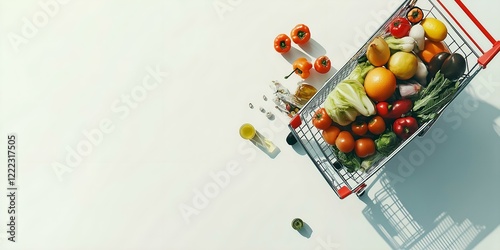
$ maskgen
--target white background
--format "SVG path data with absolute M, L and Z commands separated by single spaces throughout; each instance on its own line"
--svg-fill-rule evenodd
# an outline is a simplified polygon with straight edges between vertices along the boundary
M 291 69 L 290 62 L 300 55 L 312 60 L 323 54 L 330 56 L 334 69 L 339 69 L 401 2 L 397 1 L 317 1 L 179 0 L 37 1 L 0 1 L 0 128 L 2 151 L 6 151 L 6 134 L 13 132 L 18 134 L 18 187 L 16 244 L 7 240 L 7 196 L 0 200 L 0 249 L 388 249 L 406 244 L 417 247 L 494 249 L 500 245 L 500 199 L 498 195 L 500 132 L 500 102 L 497 97 L 500 90 L 499 58 L 494 59 L 453 103 L 431 131 L 444 131 L 444 139 L 437 140 L 429 133 L 401 151 L 374 180 L 364 199 L 360 200 L 353 195 L 344 200 L 338 199 L 307 156 L 286 144 L 288 118 L 275 110 L 271 101 L 264 101 L 262 95 L 272 96 L 268 84 L 276 79 L 293 91 L 300 78 L 282 79 Z M 288 33 L 298 22 L 310 26 L 313 40 L 307 46 L 295 48 L 284 57 L 273 50 L 272 43 L 278 33 Z M 248 121 L 280 147 L 280 153 L 273 159 L 238 136 L 238 127 Z M 494 25 L 496 5 L 465 1 L 495 37 L 500 37 L 500 27 Z M 401 172 L 400 167 L 417 149 L 428 156 L 409 172 Z M 294 217 L 301 217 L 313 231 L 305 237 L 291 228 L 290 223 Z M 314 74 L 306 81 L 319 88 L 333 73 L 325 75 Z M 6 187 L 7 159 L 2 152 L 1 157 L 0 187 Z M 258 111 L 258 106 L 273 111 L 277 118 L 271 121 Z M 389 176 L 399 176 L 397 183 L 384 184 Z M 183 214 L 179 208 L 191 207 L 193 214 Z M 93 145 L 86 135 L 94 133 Z M 219 176 L 222 184 L 217 184 L 213 176 Z

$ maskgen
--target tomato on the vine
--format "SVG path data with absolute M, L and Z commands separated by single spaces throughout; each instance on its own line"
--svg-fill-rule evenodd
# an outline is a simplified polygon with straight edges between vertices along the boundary
M 313 125 L 318 129 L 323 130 L 329 128 L 332 123 L 332 119 L 329 116 L 324 108 L 319 108 L 315 113 L 312 118 Z

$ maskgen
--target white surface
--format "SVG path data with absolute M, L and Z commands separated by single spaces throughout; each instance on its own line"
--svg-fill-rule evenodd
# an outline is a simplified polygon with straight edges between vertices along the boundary
M 436 246 L 467 246 L 479 249 L 495 249 L 500 245 L 500 199 L 498 195 L 500 132 L 500 102 L 497 97 L 500 90 L 499 58 L 494 59 L 459 97 L 431 131 L 444 131 L 442 137 L 433 137 L 431 132 L 406 148 L 386 168 L 367 193 L 377 204 L 364 203 L 354 196 L 339 200 L 306 156 L 299 154 L 285 143 L 288 119 L 275 111 L 271 102 L 262 101 L 262 94 L 270 95 L 268 82 L 281 79 L 291 69 L 290 61 L 302 54 L 312 59 L 326 53 L 332 60 L 334 68 L 339 69 L 400 1 L 246 1 L 242 0 L 192 1 L 171 0 L 163 1 L 70 1 L 50 7 L 53 12 L 44 25 L 41 5 L 34 0 L 0 2 L 0 85 L 1 136 L 14 131 L 19 136 L 19 186 L 17 243 L 8 242 L 5 230 L 7 212 L 6 197 L 0 201 L 1 249 L 389 249 L 389 240 L 418 232 L 420 245 L 437 236 Z M 271 46 L 276 34 L 287 33 L 296 23 L 306 23 L 311 29 L 313 40 L 311 47 L 297 47 L 287 56 L 278 55 Z M 274 160 L 238 136 L 238 127 L 248 121 L 276 143 L 281 151 Z M 500 37 L 500 28 L 493 25 L 495 6 L 468 1 L 472 10 L 478 10 L 494 36 Z M 23 32 L 24 18 L 39 17 L 37 31 L 15 48 L 8 37 Z M 389 211 L 380 211 L 380 204 L 396 205 L 416 231 L 397 231 L 404 225 L 392 223 Z M 428 152 L 418 146 L 430 141 L 437 146 L 412 170 L 397 169 L 416 151 Z M 313 231 L 310 238 L 304 237 L 289 226 L 295 216 L 304 219 Z M 213 175 L 229 176 L 204 204 L 197 192 L 217 187 Z M 90 145 L 85 134 L 98 129 L 106 132 Z M 319 87 L 330 75 L 314 75 L 307 81 Z M 270 122 L 258 109 L 259 105 L 275 112 L 277 118 Z M 197 214 L 184 217 L 179 209 L 191 205 Z M 292 90 L 299 79 L 295 76 L 281 82 Z M 53 167 L 58 163 L 68 167 L 59 179 Z M 0 187 L 6 187 L 6 167 L 1 167 Z M 384 176 L 402 177 L 384 188 Z M 78 162 L 70 152 L 79 148 L 85 154 Z M 387 235 L 377 233 L 377 228 L 386 228 Z M 128 106 L 126 97 L 132 95 L 132 103 Z M 247 107 L 250 101 L 257 107 L 252 110 Z M 7 162 L 3 153 L 0 162 Z

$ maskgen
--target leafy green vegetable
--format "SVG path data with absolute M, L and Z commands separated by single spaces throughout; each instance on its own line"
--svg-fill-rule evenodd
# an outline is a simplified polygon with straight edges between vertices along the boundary
M 335 122 L 343 126 L 347 125 L 356 119 L 359 114 L 366 116 L 375 115 L 375 109 L 374 105 L 367 95 L 362 84 L 358 80 L 347 79 L 337 84 L 337 85 L 327 97 L 323 105 L 328 114 L 332 119 Z
M 346 168 L 348 172 L 354 172 L 361 168 L 361 160 L 352 152 L 348 153 L 344 153 L 338 150 L 337 155 L 339 162 L 343 164 Z
M 414 48 L 416 42 L 415 39 L 409 36 L 403 37 L 398 39 L 393 36 L 389 36 L 385 38 L 385 39 L 390 49 L 396 50 L 398 51 L 411 52 Z
M 382 155 L 387 156 L 394 151 L 394 150 L 398 145 L 399 140 L 396 134 L 392 131 L 388 131 L 375 140 L 375 144 L 378 152 L 380 152 Z
M 419 94 L 419 98 L 414 103 L 413 111 L 417 116 L 423 122 L 433 119 L 437 116 L 437 112 L 441 108 L 452 99 L 457 90 L 458 90 L 459 82 L 454 83 L 454 82 L 444 77 L 439 70 L 435 76 L 430 82 L 427 87 L 422 90 Z
M 359 112 L 355 109 L 349 106 L 344 106 L 336 105 L 333 100 L 335 99 L 328 100 L 330 99 L 328 98 L 327 98 L 324 103 L 324 107 L 330 117 L 334 121 L 340 125 L 344 126 L 347 125 L 356 119 L 356 118 L 359 114 Z
M 369 116 L 375 114 L 375 110 L 374 105 L 367 95 L 362 84 L 358 81 L 354 80 L 345 80 L 338 85 L 337 85 L 336 89 L 337 93 L 336 97 L 342 98 L 344 102 L 350 103 L 359 113 L 365 116 Z
M 375 154 L 370 156 L 366 158 L 361 162 L 360 169 L 365 172 L 370 168 L 376 163 L 380 160 L 384 158 L 384 155 L 380 154 L 382 153 L 377 153 Z
M 368 72 L 374 68 L 376 68 L 368 61 L 362 61 L 364 62 L 359 62 L 354 69 L 346 79 L 347 80 L 356 80 L 362 84 L 364 84 L 364 79 Z

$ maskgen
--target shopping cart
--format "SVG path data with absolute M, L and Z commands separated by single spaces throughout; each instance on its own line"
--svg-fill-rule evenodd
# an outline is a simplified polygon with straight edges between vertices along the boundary
M 313 126 L 312 119 L 315 112 L 323 103 L 335 86 L 349 75 L 358 63 L 358 59 L 366 53 L 367 47 L 373 38 L 384 35 L 391 20 L 399 16 L 405 16 L 410 8 L 416 6 L 418 0 L 408 0 L 401 4 L 387 20 L 367 41 L 350 60 L 331 77 L 290 122 L 289 127 L 292 133 L 303 147 L 324 178 L 339 197 L 343 199 L 353 193 L 359 196 L 363 194 L 366 187 L 366 182 L 402 149 L 417 136 L 422 136 L 432 125 L 443 111 L 480 71 L 493 59 L 500 49 L 500 42 L 495 39 L 460 0 L 454 0 L 455 5 L 462 10 L 472 23 L 487 39 L 493 46 L 487 50 L 483 50 L 478 41 L 474 39 L 463 23 L 459 22 L 457 16 L 452 13 L 451 9 L 440 0 L 419 0 L 417 6 L 422 9 L 426 17 L 434 17 L 444 22 L 448 29 L 448 35 L 444 41 L 450 51 L 459 53 L 465 57 L 467 63 L 464 75 L 459 79 L 460 85 L 453 98 L 438 111 L 438 117 L 422 124 L 414 134 L 400 144 L 393 152 L 376 163 L 365 172 L 358 171 L 352 172 L 348 171 L 338 159 L 334 148 L 325 142 L 320 131 Z

